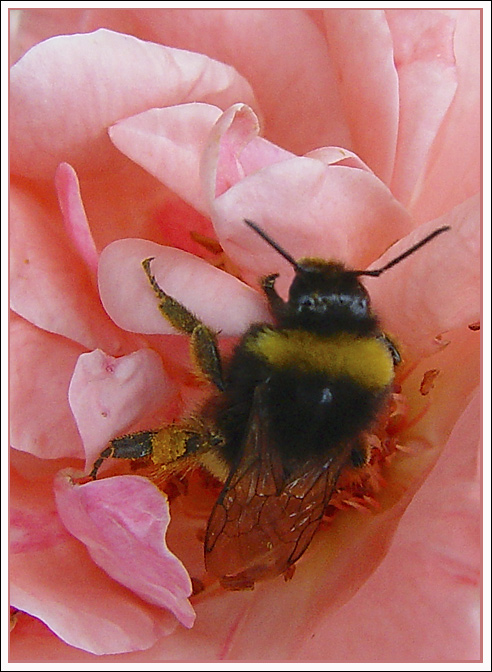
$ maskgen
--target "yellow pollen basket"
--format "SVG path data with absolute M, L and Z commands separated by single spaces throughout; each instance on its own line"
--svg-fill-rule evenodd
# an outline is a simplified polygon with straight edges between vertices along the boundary
M 329 337 L 325 337 L 305 331 L 291 330 L 276 331 L 266 330 L 255 336 L 247 346 L 249 350 L 267 361 L 273 367 L 279 369 L 292 369 L 307 373 L 323 373 L 335 378 L 345 377 L 368 389 L 383 389 L 393 382 L 394 372 L 393 359 L 387 347 L 375 337 L 358 337 L 348 334 L 340 334 Z

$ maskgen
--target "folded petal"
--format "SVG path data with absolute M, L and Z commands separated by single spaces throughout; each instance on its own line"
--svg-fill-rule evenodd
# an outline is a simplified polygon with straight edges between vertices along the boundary
M 165 403 L 172 393 L 173 387 L 164 372 L 161 359 L 154 350 L 144 349 L 120 358 L 111 357 L 99 350 L 82 354 L 77 361 L 70 384 L 69 393 L 69 402 L 84 444 L 86 460 L 86 469 L 90 467 L 108 442 L 126 429 L 144 414 L 150 414 Z
M 202 149 L 215 122 L 222 112 L 218 107 L 201 103 L 188 103 L 190 104 L 172 106 L 160 109 L 151 109 L 117 123 L 109 129 L 110 139 L 118 149 L 201 212 L 208 212 L 206 202 L 201 191 L 199 167 Z
M 47 180 L 61 161 L 68 161 L 78 170 L 93 172 L 114 166 L 118 155 L 106 136 L 106 129 L 118 120 L 151 108 L 202 100 L 225 107 L 239 100 L 254 103 L 250 87 L 231 67 L 216 62 L 203 55 L 165 47 L 106 30 L 99 30 L 93 33 L 55 37 L 35 46 L 11 70 L 11 120 L 12 170 L 22 176 Z M 36 76 L 42 70 L 43 77 Z
M 159 311 L 157 299 L 142 268 L 141 262 L 149 257 L 155 257 L 151 269 L 162 289 L 191 311 L 210 328 L 229 335 L 242 334 L 252 322 L 268 320 L 268 312 L 265 304 L 258 293 L 234 277 L 183 251 L 164 247 L 150 241 L 134 239 L 122 239 L 105 248 L 101 254 L 99 268 L 99 283 L 101 298 L 106 310 L 121 328 L 141 333 L 176 333 Z
M 167 548 L 164 540 L 170 517 L 166 498 L 153 484 L 143 477 L 133 476 L 114 477 L 75 486 L 68 473 L 61 472 L 54 483 L 58 510 L 64 524 L 71 533 L 85 544 L 95 563 L 102 568 L 114 579 L 151 604 L 168 609 L 188 628 L 194 623 L 194 611 L 187 599 L 192 593 L 191 581 L 183 565 Z

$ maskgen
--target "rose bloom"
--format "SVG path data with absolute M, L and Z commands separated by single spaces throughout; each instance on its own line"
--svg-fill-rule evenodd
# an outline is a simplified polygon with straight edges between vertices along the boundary
M 352 662 L 396 662 L 478 660 L 480 656 L 480 331 L 480 14 L 478 10 L 190 10 L 30 10 L 12 12 L 11 130 L 11 549 L 12 661 L 118 662 L 270 660 Z M 311 256 L 340 260 L 354 268 L 380 267 L 442 225 L 452 228 L 380 277 L 363 279 L 385 331 L 395 337 L 402 353 L 390 415 L 372 442 L 393 448 L 377 465 L 360 470 L 367 482 L 361 493 L 353 471 L 340 483 L 327 516 L 289 581 L 281 577 L 260 583 L 251 591 L 228 592 L 204 573 L 202 535 L 219 488 L 200 472 L 157 485 L 126 460 L 106 460 L 96 482 L 83 478 L 111 439 L 126 432 L 154 428 L 187 416 L 210 389 L 194 375 L 186 336 L 175 333 L 161 314 L 140 262 L 150 255 L 159 285 L 217 332 L 225 353 L 252 322 L 270 319 L 257 278 L 278 271 L 277 288 L 284 297 L 293 275 L 291 266 L 243 223 L 244 217 L 256 222 L 296 258 Z

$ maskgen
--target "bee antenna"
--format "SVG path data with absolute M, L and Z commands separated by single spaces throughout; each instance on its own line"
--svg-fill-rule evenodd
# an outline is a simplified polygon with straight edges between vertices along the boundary
M 301 267 L 293 257 L 287 252 L 277 243 L 262 229 L 256 224 L 250 220 L 244 218 L 244 222 L 252 229 L 272 247 L 292 265 L 297 271 L 302 271 Z
M 451 226 L 443 226 L 433 231 L 422 240 L 388 263 L 380 269 L 360 271 L 353 271 L 354 275 L 363 275 L 377 277 L 403 260 L 412 254 L 442 233 L 451 229 Z

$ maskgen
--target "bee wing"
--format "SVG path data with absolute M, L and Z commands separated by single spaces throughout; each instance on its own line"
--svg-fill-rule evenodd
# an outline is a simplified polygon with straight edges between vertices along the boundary
M 307 548 L 320 522 L 341 468 L 348 461 L 345 453 L 308 463 L 286 479 L 280 453 L 271 438 L 262 397 L 264 386 L 259 386 L 256 390 L 242 457 L 226 482 L 209 518 L 205 543 L 205 559 L 208 572 L 219 577 L 224 586 L 233 589 L 251 588 L 256 580 L 280 575 L 295 563 Z

